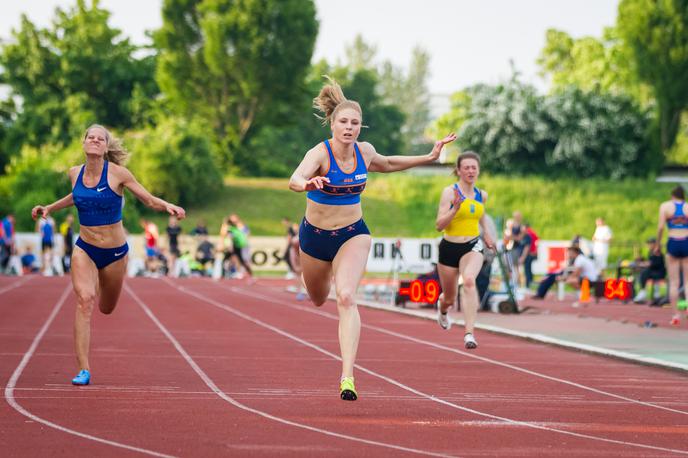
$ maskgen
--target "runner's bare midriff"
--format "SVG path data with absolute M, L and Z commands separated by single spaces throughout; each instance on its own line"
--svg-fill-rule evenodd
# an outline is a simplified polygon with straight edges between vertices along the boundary
M 338 206 L 321 204 L 308 199 L 305 216 L 307 221 L 311 224 L 321 229 L 330 230 L 335 230 L 347 226 L 356 222 L 362 218 L 362 209 L 360 203 L 355 204 Z
M 110 225 L 96 226 L 80 226 L 79 237 L 85 242 L 100 248 L 113 248 L 122 246 L 126 241 L 126 235 L 121 221 L 119 221 Z

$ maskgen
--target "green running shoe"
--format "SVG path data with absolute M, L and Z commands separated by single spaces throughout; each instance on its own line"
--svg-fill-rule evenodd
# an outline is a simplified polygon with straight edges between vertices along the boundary
M 340 396 L 342 400 L 353 401 L 357 400 L 357 393 L 355 389 L 354 382 L 354 377 L 345 377 L 341 379 L 340 386 Z

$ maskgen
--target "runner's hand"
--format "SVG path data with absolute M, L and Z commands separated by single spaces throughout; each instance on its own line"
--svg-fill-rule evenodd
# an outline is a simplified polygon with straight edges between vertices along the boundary
M 33 207 L 32 211 L 31 212 L 32 217 L 35 221 L 38 217 L 44 218 L 47 218 L 50 212 L 47 206 L 36 205 L 38 206 Z
M 175 216 L 180 220 L 185 218 L 185 210 L 181 207 L 168 203 L 167 202 L 165 210 L 171 215 Z
M 443 148 L 445 144 L 453 142 L 457 137 L 453 132 L 448 135 L 440 140 L 436 141 L 434 146 L 432 150 L 429 154 L 430 161 L 434 161 L 438 159 Z
M 451 203 L 451 208 L 455 208 L 458 212 L 458 210 L 465 199 L 458 190 L 458 189 L 454 188 L 453 190 L 454 194 L 454 198 Z
M 324 183 L 328 183 L 330 182 L 329 178 L 322 176 L 316 176 L 306 181 L 304 187 L 304 191 L 309 191 L 318 189 L 322 189 Z

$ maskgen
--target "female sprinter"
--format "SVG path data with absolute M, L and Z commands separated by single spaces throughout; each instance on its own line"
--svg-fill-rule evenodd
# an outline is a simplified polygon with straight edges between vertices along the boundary
M 480 158 L 475 152 L 465 152 L 458 156 L 454 173 L 458 176 L 458 182 L 444 189 L 441 196 L 436 221 L 436 230 L 444 232 L 439 248 L 438 271 L 443 292 L 440 296 L 438 310 L 438 322 L 443 329 L 448 330 L 452 325 L 447 315 L 448 309 L 455 303 L 457 296 L 457 287 L 459 276 L 463 279 L 463 299 L 461 303 L 465 319 L 465 327 L 464 344 L 466 349 L 474 349 L 478 347 L 474 335 L 474 327 L 479 303 L 476 285 L 476 278 L 483 264 L 483 242 L 480 237 L 482 227 L 484 245 L 493 250 L 495 242 L 485 226 L 484 213 L 484 205 L 487 200 L 487 193 L 476 188 L 476 181 L 480 171 Z
M 663 202 L 659 207 L 658 232 L 654 251 L 657 255 L 661 252 L 660 246 L 665 225 L 667 229 L 667 269 L 669 277 L 669 299 L 676 312 L 669 323 L 674 326 L 679 326 L 681 317 L 678 308 L 679 290 L 681 270 L 683 274 L 683 284 L 688 286 L 688 207 L 685 202 L 685 189 L 679 185 L 671 191 L 671 200 Z M 688 296 L 685 292 L 687 288 L 684 285 L 684 295 Z
M 314 100 L 314 106 L 324 114 L 323 122 L 330 125 L 332 137 L 310 149 L 291 177 L 289 187 L 296 192 L 307 192 L 307 208 L 299 230 L 302 276 L 310 298 L 317 307 L 326 301 L 330 291 L 331 279 L 334 274 L 339 322 L 339 341 L 342 360 L 342 372 L 340 382 L 340 397 L 344 400 L 356 400 L 358 396 L 354 384 L 353 370 L 358 346 L 361 324 L 355 298 L 357 288 L 366 266 L 371 240 L 370 233 L 362 218 L 360 195 L 364 190 L 368 172 L 393 172 L 433 162 L 437 159 L 444 145 L 455 140 L 455 135 L 451 134 L 436 143 L 429 154 L 421 156 L 381 156 L 370 143 L 357 141 L 362 125 L 362 110 L 357 102 L 346 99 L 339 85 L 331 79 Z
M 112 313 L 118 301 L 126 271 L 128 247 L 122 222 L 123 192 L 126 187 L 147 206 L 155 210 L 164 211 L 181 219 L 185 217 L 184 209 L 151 195 L 122 164 L 128 154 L 103 126 L 93 125 L 86 130 L 83 142 L 83 150 L 86 156 L 85 165 L 71 167 L 69 174 L 72 185 L 72 193 L 47 206 L 37 205 L 32 210 L 32 218 L 46 217 L 53 212 L 73 205 L 77 208 L 80 225 L 80 232 L 72 255 L 71 278 L 77 301 L 74 331 L 76 357 L 80 371 L 72 380 L 73 385 L 89 385 L 91 377 L 89 360 L 90 334 L 90 321 L 93 308 L 97 300 L 100 311 L 105 314 Z

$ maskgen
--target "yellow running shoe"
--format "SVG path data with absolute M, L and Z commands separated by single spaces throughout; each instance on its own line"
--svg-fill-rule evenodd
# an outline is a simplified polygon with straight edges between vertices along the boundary
M 354 377 L 342 377 L 340 384 L 340 396 L 342 400 L 353 401 L 357 400 L 357 393 L 355 389 L 354 382 Z

